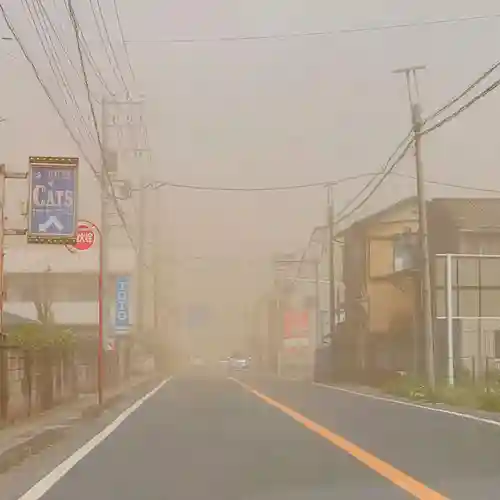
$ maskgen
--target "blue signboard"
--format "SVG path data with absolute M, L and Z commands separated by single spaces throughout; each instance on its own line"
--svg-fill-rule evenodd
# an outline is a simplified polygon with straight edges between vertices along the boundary
M 129 295 L 130 281 L 129 276 L 121 276 L 116 278 L 116 296 L 115 319 L 115 332 L 120 334 L 127 333 L 130 327 L 129 306 Z
M 30 157 L 30 186 L 28 232 L 28 243 L 35 243 L 76 244 L 77 220 L 78 170 L 78 158 L 56 157 Z
M 193 330 L 201 328 L 208 322 L 209 318 L 209 312 L 207 308 L 203 306 L 191 306 L 188 311 L 186 320 L 188 329 Z

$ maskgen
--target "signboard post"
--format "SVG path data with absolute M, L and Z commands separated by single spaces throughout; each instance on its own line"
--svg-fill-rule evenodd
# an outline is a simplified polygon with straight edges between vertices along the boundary
M 103 326 L 104 321 L 103 312 L 103 300 L 104 296 L 103 287 L 103 240 L 101 231 L 99 227 L 91 222 L 86 220 L 80 220 L 76 226 L 76 236 L 73 248 L 76 250 L 84 251 L 89 249 L 93 244 L 95 240 L 94 230 L 99 234 L 99 268 L 98 291 L 98 347 L 97 376 L 98 402 L 101 406 L 103 402 L 104 368 L 104 359 L 103 355 L 104 349 Z M 105 348 L 108 350 L 109 345 Z M 66 248 L 70 248 L 67 244 Z
M 120 276 L 116 278 L 116 298 L 115 321 L 115 333 L 120 335 L 127 334 L 130 328 L 129 305 L 129 293 L 130 283 L 129 276 Z
M 29 243 L 61 244 L 72 245 L 76 244 L 78 192 L 78 158 L 66 157 L 42 157 L 34 156 L 29 158 L 30 173 L 29 211 L 27 238 Z

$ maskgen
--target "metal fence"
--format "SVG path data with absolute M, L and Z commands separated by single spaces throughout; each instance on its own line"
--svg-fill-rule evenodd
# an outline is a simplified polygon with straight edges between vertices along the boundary
M 448 382 L 452 386 L 455 382 L 455 367 L 457 359 L 474 358 L 476 362 L 474 368 L 476 377 L 481 377 L 488 369 L 488 360 L 495 357 L 496 352 L 500 356 L 500 336 L 498 346 L 495 332 L 500 329 L 500 255 L 466 254 L 442 254 L 436 256 L 435 274 L 435 306 L 437 321 L 444 321 L 446 325 L 446 349 L 445 360 Z

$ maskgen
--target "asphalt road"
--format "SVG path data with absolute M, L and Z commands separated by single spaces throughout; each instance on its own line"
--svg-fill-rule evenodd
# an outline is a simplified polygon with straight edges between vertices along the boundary
M 240 382 L 222 378 L 173 378 L 133 412 L 125 414 L 120 425 L 115 424 L 105 439 L 99 438 L 79 450 L 24 496 L 22 500 L 86 500 L 90 498 L 102 500 L 285 500 L 370 499 L 397 500 L 409 498 L 437 499 L 499 499 L 500 495 L 500 427 L 493 424 L 398 404 L 302 382 L 241 377 Z

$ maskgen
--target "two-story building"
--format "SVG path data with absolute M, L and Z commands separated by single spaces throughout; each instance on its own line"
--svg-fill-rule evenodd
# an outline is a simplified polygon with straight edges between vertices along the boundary
M 425 364 L 425 344 L 421 319 L 420 263 L 418 247 L 418 207 L 416 197 L 411 197 L 400 201 L 379 212 L 357 221 L 337 235 L 343 238 L 343 279 L 345 286 L 345 303 L 346 327 L 342 336 L 335 340 L 343 352 L 342 363 L 344 371 L 372 373 L 376 371 L 403 371 L 421 373 Z M 496 330 L 500 328 L 500 259 L 493 257 L 500 254 L 500 198 L 436 198 L 428 202 L 429 243 L 433 286 L 432 293 L 434 311 L 436 367 L 439 376 L 444 376 L 448 353 L 446 329 L 448 315 L 452 316 L 455 363 L 480 373 L 500 349 L 500 342 L 495 347 Z M 452 293 L 452 312 L 447 312 L 446 285 L 443 254 L 453 254 Z M 492 258 L 477 258 L 477 254 L 490 254 Z

